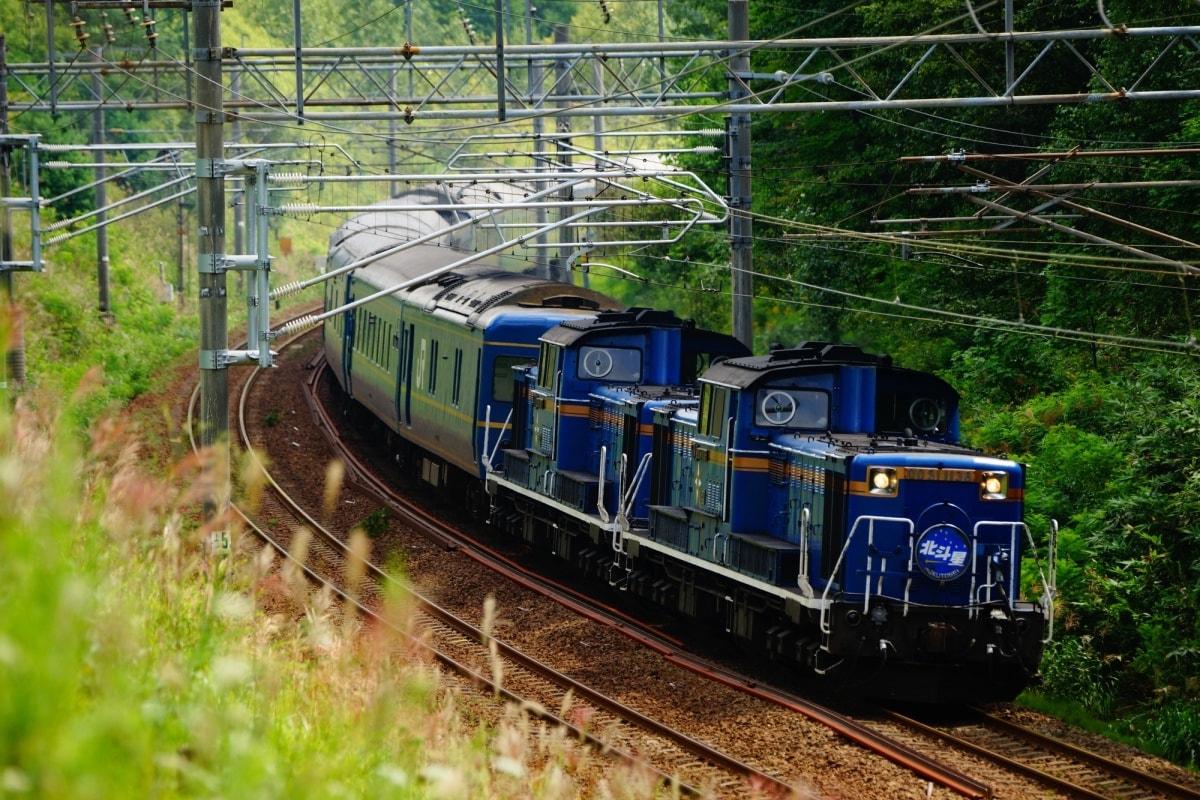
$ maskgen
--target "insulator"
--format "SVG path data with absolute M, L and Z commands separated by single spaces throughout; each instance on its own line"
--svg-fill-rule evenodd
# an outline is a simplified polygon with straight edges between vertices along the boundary
M 280 214 L 299 215 L 310 215 L 318 212 L 319 207 L 314 204 L 298 203 L 300 204 L 285 204 L 279 207 Z
M 61 219 L 42 226 L 41 231 L 44 233 L 48 233 L 68 227 L 74 223 L 74 219 L 66 218 L 68 219 Z
M 279 331 L 279 336 L 285 336 L 304 331 L 316 326 L 318 323 L 312 315 L 306 315 L 291 321 L 283 325 Z
M 134 11 L 130 8 L 127 7 L 122 9 L 128 23 L 132 25 L 138 24 L 139 18 L 132 12 Z
M 152 49 L 155 45 L 155 41 L 158 36 L 155 27 L 156 22 L 152 19 L 148 19 L 141 22 L 145 30 L 145 37 L 149 42 Z
M 602 17 L 604 24 L 609 24 L 611 17 L 611 15 L 605 0 L 599 0 L 599 4 Z
M 306 176 L 301 173 L 291 172 L 293 173 L 272 173 L 268 175 L 268 181 L 275 183 L 298 183 L 305 180 Z
M 75 37 L 81 49 L 86 49 L 86 41 L 91 36 L 82 29 L 86 24 L 78 15 L 74 15 L 70 25 L 75 28 Z
M 270 299 L 275 300 L 296 294 L 306 288 L 301 281 L 294 281 L 275 288 L 270 293 Z
M 108 23 L 106 12 L 101 11 L 101 17 L 102 21 L 101 26 L 107 46 L 115 43 L 115 33 L 112 25 Z

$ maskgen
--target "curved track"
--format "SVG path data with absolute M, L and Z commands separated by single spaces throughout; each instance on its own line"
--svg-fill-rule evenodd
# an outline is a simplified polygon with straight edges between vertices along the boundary
M 504 698 L 534 716 L 609 755 L 652 772 L 662 785 L 690 796 L 709 795 L 740 796 L 751 786 L 761 796 L 787 797 L 794 794 L 789 784 L 597 691 L 509 645 L 419 593 L 353 551 L 345 536 L 323 525 L 285 492 L 263 467 L 269 491 L 263 494 L 255 509 L 231 506 L 252 532 L 290 562 L 293 569 L 302 569 L 310 581 L 328 588 L 342 600 L 349 613 L 378 626 L 384 626 L 411 651 L 418 651 L 486 690 Z M 401 592 L 415 603 L 422 637 L 413 637 L 408 626 L 390 616 L 381 600 L 383 594 Z M 246 423 L 246 403 L 259 372 L 256 368 L 243 384 L 238 410 L 238 428 L 245 451 L 254 453 Z M 586 718 L 586 728 L 570 720 Z M 685 775 L 691 783 L 680 783 L 676 775 Z M 281 352 L 293 342 L 278 343 Z

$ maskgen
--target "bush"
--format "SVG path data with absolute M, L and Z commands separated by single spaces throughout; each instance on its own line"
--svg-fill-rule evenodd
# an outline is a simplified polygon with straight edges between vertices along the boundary
M 1042 668 L 1043 681 L 1042 692 L 1059 700 L 1073 701 L 1081 705 L 1091 714 L 1106 718 L 1110 716 L 1116 707 L 1118 698 L 1118 681 L 1108 660 L 1093 648 L 1091 636 L 1059 636 L 1046 647 Z
M 1195 768 L 1200 766 L 1200 699 L 1187 702 L 1171 704 L 1160 708 L 1154 708 L 1138 717 L 1134 724 L 1135 729 L 1146 742 L 1157 752 L 1176 763 Z

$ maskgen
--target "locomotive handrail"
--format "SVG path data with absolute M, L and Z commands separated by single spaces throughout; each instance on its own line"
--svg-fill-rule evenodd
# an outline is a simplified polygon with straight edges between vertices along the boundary
M 491 415 L 491 403 L 485 407 L 485 415 L 484 438 L 482 456 L 482 462 L 486 473 L 494 472 L 495 457 L 503 440 L 503 433 L 507 431 L 513 417 L 513 409 L 510 409 L 505 421 L 500 430 L 495 446 L 489 454 Z
M 723 566 L 727 566 L 728 544 L 730 536 L 728 532 L 717 532 L 713 538 L 713 555 L 716 563 Z M 720 549 L 724 538 L 724 550 Z
M 602 522 L 606 524 L 610 522 L 610 518 L 604 503 L 604 488 L 606 475 L 607 447 L 602 445 L 600 449 L 599 468 L 598 480 L 599 488 L 597 495 L 597 512 Z M 617 546 L 614 540 L 614 549 Z
M 648 472 L 648 466 L 652 457 L 652 453 L 647 452 L 642 458 L 631 482 L 623 497 L 623 504 L 620 510 L 622 516 L 628 519 L 632 507 L 638 491 Z
M 1017 550 L 1020 538 L 1019 531 L 1023 529 L 1028 537 L 1029 533 L 1028 527 L 1022 522 L 981 521 L 976 523 L 974 530 L 977 540 L 979 531 L 985 527 L 1009 527 L 1011 532 L 1009 546 L 1010 567 L 1007 574 L 1008 588 L 1002 590 L 1008 607 L 1012 609 L 1017 595 L 1019 576 L 1018 571 L 1011 568 L 1011 564 L 1016 563 Z M 998 581 L 993 581 L 990 573 L 984 582 L 977 587 L 973 586 L 971 594 L 977 606 L 982 603 L 992 601 L 991 588 L 997 585 Z M 986 601 L 980 596 L 987 589 Z
M 833 568 L 829 573 L 827 582 L 821 596 L 821 606 L 820 629 L 822 633 L 827 635 L 831 633 L 828 619 L 829 615 L 829 596 L 830 590 L 834 583 L 834 578 L 841 568 L 846 555 L 853 540 L 861 524 L 865 521 L 869 523 L 869 537 L 873 542 L 874 527 L 876 522 L 889 522 L 902 524 L 907 526 L 911 537 L 915 527 L 913 521 L 907 518 L 864 515 L 857 518 L 849 533 Z M 868 590 L 864 599 L 864 611 L 869 611 L 869 602 L 871 595 L 868 582 Z M 870 559 L 868 555 L 868 568 Z
M 1042 643 L 1048 643 L 1053 637 L 1054 613 L 1054 602 L 1057 592 L 1057 557 L 1059 525 L 1057 519 L 1051 519 L 1051 528 L 1048 539 L 1047 551 L 1049 580 L 1042 574 L 1040 562 L 1037 564 L 1039 573 L 1042 577 L 1045 590 L 1042 597 L 1043 614 L 1047 619 L 1047 635 Z M 1035 563 L 1037 563 L 1036 548 L 1033 548 Z
M 808 570 L 809 566 L 809 530 L 811 526 L 811 509 L 806 505 L 801 511 L 800 537 L 801 543 L 799 558 L 800 563 L 797 581 L 797 585 L 804 597 L 811 598 L 814 594 L 809 578 Z

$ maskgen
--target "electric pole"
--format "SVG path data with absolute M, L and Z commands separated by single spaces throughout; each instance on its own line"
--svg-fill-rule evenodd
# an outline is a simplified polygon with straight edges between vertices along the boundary
M 737 112 L 729 115 L 726 122 L 727 129 L 728 187 L 730 214 L 732 319 L 732 335 L 753 350 L 753 319 L 751 181 L 751 139 L 750 116 L 748 112 Z M 735 104 L 742 102 L 750 93 L 746 82 L 750 73 L 750 61 L 746 50 L 735 50 L 729 61 L 729 101 Z M 736 43 L 748 40 L 748 0 L 728 0 L 728 25 L 730 42 Z
M 197 237 L 200 338 L 199 354 L 201 399 L 199 439 L 202 445 L 217 450 L 215 482 L 218 492 L 227 492 L 229 483 L 229 414 L 227 365 L 225 361 L 227 346 L 227 295 L 225 265 L 226 240 L 224 171 L 222 53 L 220 22 L 221 0 L 192 0 L 195 30 L 196 94 L 195 119 L 196 123 Z M 205 499 L 205 518 L 212 519 L 224 510 L 227 497 Z

